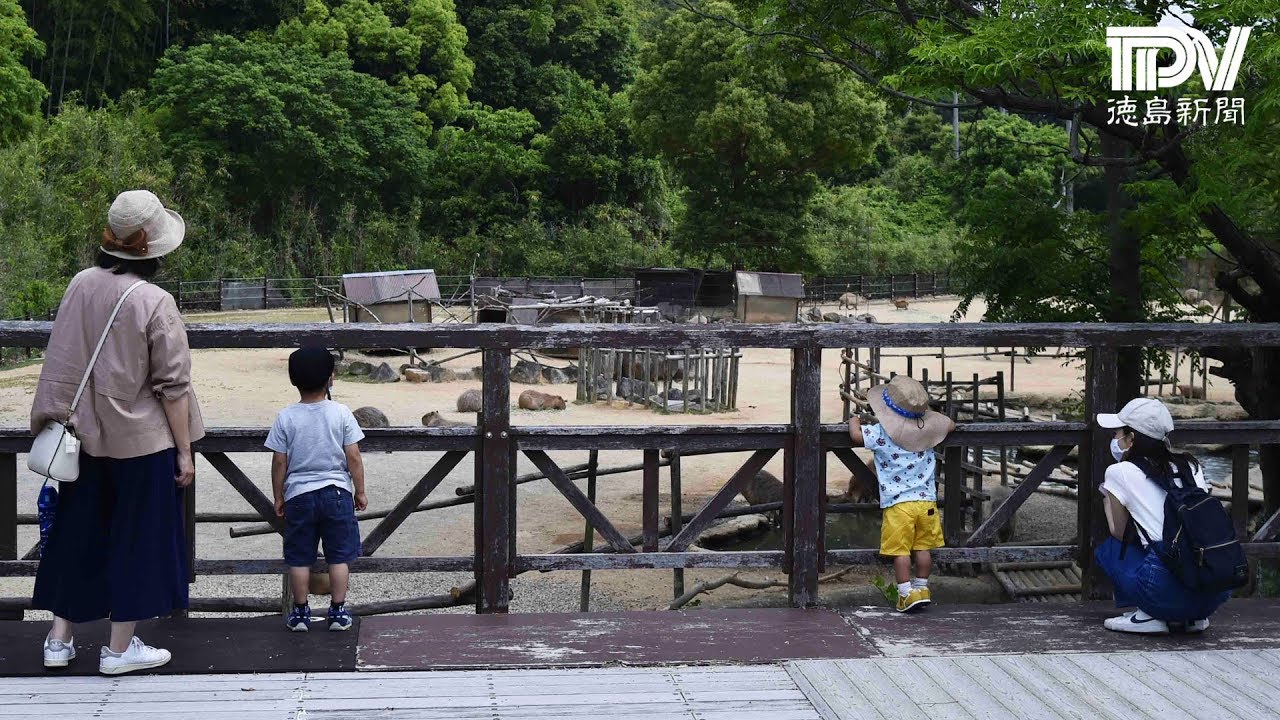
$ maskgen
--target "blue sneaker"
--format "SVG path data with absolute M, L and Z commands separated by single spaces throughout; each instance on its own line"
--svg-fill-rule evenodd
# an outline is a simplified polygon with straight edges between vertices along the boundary
M 346 604 L 344 603 L 336 607 L 331 605 L 327 615 L 327 621 L 329 624 L 329 630 L 334 631 L 345 631 L 350 629 L 353 625 L 353 618 L 347 608 Z
M 286 621 L 286 625 L 289 630 L 296 632 L 305 632 L 309 631 L 311 620 L 311 610 L 308 604 L 301 607 L 295 605 L 293 609 L 290 613 Z

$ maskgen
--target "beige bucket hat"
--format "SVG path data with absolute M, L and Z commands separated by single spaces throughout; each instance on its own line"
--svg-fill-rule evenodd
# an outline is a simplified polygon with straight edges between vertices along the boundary
M 101 249 L 108 254 L 125 259 L 151 259 L 161 257 L 180 247 L 185 235 L 185 222 L 179 214 L 164 207 L 159 198 L 152 192 L 145 190 L 131 190 L 120 193 L 111 205 L 108 215 L 109 228 L 103 233 Z
M 930 409 L 928 392 L 918 380 L 905 376 L 896 376 L 888 383 L 875 386 L 868 391 L 868 400 L 883 429 L 896 444 L 910 452 L 921 452 L 933 448 L 945 438 L 950 429 L 950 418 Z

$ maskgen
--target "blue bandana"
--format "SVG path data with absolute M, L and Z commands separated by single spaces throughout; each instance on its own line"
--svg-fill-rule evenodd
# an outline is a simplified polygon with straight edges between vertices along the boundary
M 898 414 L 909 419 L 922 419 L 926 414 L 913 412 L 899 407 L 892 401 L 886 387 L 882 392 L 882 397 L 887 407 Z

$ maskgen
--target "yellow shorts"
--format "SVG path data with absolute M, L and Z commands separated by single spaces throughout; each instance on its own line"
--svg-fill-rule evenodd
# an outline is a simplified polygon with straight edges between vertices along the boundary
M 911 551 L 930 550 L 944 545 L 939 512 L 934 501 L 912 501 L 895 504 L 883 510 L 880 554 L 886 556 L 902 556 L 909 555 Z

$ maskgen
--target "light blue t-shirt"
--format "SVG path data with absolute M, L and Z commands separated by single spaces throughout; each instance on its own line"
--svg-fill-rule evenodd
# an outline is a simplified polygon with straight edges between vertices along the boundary
M 936 462 L 933 451 L 911 452 L 903 449 L 894 442 L 879 424 L 862 424 L 861 429 L 865 446 L 874 452 L 880 495 L 880 507 L 886 508 L 899 503 L 914 501 L 936 501 L 936 484 L 935 480 Z
M 346 459 L 344 447 L 362 440 L 364 435 L 351 411 L 345 405 L 329 400 L 314 403 L 295 403 L 284 408 L 277 416 L 265 442 L 267 449 L 287 454 L 287 471 L 284 487 L 285 500 L 328 486 L 339 486 L 354 494 L 354 489 Z

